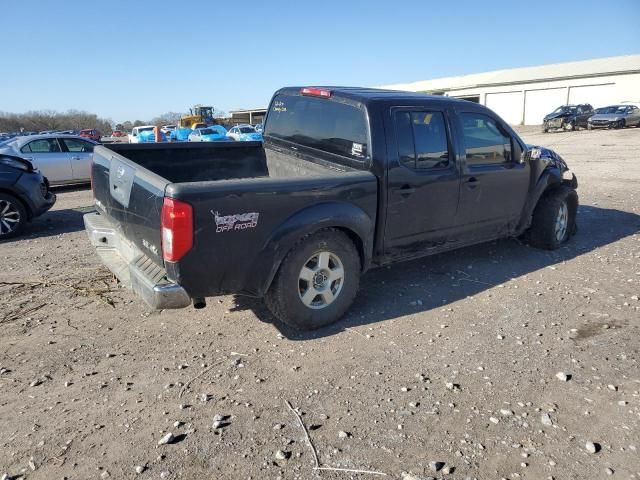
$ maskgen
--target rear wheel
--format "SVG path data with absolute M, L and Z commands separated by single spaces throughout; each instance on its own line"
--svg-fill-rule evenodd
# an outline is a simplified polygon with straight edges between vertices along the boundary
M 616 125 L 615 128 L 620 129 L 625 128 L 626 124 L 626 123 L 624 119 L 620 120 L 619 120 Z
M 570 238 L 576 229 L 576 217 L 578 202 L 577 192 L 569 187 L 562 186 L 547 193 L 540 199 L 534 211 L 531 227 L 527 233 L 527 237 L 532 246 L 548 249 L 557 249 Z
M 307 330 L 315 329 L 333 323 L 341 318 L 353 302 L 358 289 L 361 266 L 358 252 L 350 238 L 342 232 L 332 229 L 321 231 L 305 239 L 290 251 L 283 261 L 277 274 L 265 298 L 265 303 L 274 316 L 286 324 L 295 328 Z
M 18 235 L 27 221 L 27 214 L 25 209 L 21 202 L 16 198 L 8 194 L 0 193 L 0 240 Z

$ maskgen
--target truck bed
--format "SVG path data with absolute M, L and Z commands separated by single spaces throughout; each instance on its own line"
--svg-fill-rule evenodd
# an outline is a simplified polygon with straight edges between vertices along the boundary
M 149 144 L 111 144 L 105 147 L 165 179 L 171 183 L 179 183 L 254 178 L 285 178 L 335 175 L 345 172 L 355 170 L 349 167 L 327 162 L 323 164 L 309 161 L 273 150 L 265 151 L 260 142 L 206 142 L 201 143 Z
M 108 249 L 111 236 L 104 234 L 113 224 L 115 250 L 128 252 L 125 261 L 134 276 L 140 277 L 139 264 L 152 269 L 156 285 L 159 278 L 181 285 L 192 299 L 233 292 L 261 296 L 275 271 L 271 271 L 305 230 L 313 231 L 329 220 L 350 225 L 356 215 L 361 238 L 372 239 L 377 210 L 377 178 L 370 172 L 322 160 L 310 161 L 293 152 L 265 149 L 257 142 L 218 143 L 217 142 L 182 144 L 114 144 L 96 147 L 92 169 L 94 194 L 101 219 L 95 220 L 94 244 L 103 250 Z M 161 213 L 166 196 L 192 205 L 194 236 L 192 249 L 178 262 L 165 261 L 162 254 Z M 245 217 L 256 221 L 242 223 Z

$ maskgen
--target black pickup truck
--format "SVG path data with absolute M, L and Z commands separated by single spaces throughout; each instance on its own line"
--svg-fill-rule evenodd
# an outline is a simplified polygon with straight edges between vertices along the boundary
M 84 215 L 86 230 L 104 263 L 151 306 L 160 309 L 205 306 L 205 297 L 234 293 L 262 297 L 276 318 L 297 328 L 312 329 L 334 322 L 346 312 L 356 295 L 361 274 L 371 267 L 446 251 L 507 236 L 524 236 L 535 246 L 552 249 L 567 241 L 574 231 L 578 204 L 577 181 L 561 157 L 549 149 L 527 146 L 507 124 L 489 109 L 474 103 L 437 96 L 360 88 L 305 87 L 279 89 L 271 100 L 264 127 L 264 142 L 114 145 L 95 147 L 92 182 L 97 212 Z

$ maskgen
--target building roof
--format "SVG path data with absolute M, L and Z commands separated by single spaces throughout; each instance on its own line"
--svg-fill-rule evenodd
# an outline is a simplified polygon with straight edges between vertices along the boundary
M 386 85 L 379 88 L 409 91 L 443 92 L 478 87 L 556 80 L 626 73 L 640 73 L 640 55 L 627 55 L 612 57 L 538 66 L 500 70 L 454 77 L 448 77 L 400 84 Z

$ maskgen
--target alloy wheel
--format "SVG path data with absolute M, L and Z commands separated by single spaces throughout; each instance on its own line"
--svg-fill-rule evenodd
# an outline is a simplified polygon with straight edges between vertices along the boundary
M 11 233 L 18 228 L 21 219 L 20 212 L 14 204 L 6 200 L 0 200 L 0 237 Z
M 568 217 L 569 219 L 567 203 L 563 202 L 560 207 L 556 218 L 555 229 L 555 234 L 557 242 L 562 242 L 564 239 L 567 231 L 568 225 Z
M 339 257 L 333 253 L 326 251 L 321 251 L 310 257 L 304 264 L 300 272 L 298 282 L 299 296 L 304 305 L 312 309 L 322 309 L 332 304 L 339 295 L 344 284 L 344 278 L 345 274 L 343 265 Z

